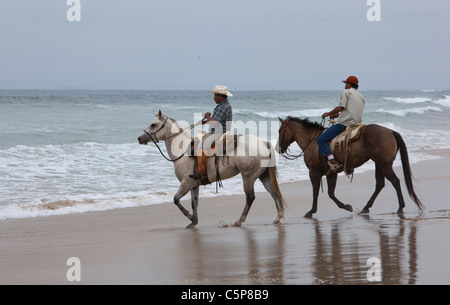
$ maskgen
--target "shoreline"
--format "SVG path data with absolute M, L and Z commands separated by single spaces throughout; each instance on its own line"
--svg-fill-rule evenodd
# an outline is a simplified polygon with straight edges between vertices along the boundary
M 29 203 L 21 207 L 11 206 L 2 211 L 0 221 L 16 219 L 22 219 L 59 216 L 97 212 L 104 212 L 132 208 L 137 208 L 169 204 L 173 205 L 173 196 L 176 192 L 176 189 L 168 192 L 162 192 L 166 198 L 159 202 L 155 203 L 141 203 L 146 201 L 145 197 L 140 198 L 132 195 L 122 198 L 88 199 L 75 200 L 67 199 L 52 201 L 46 203 L 38 204 Z M 224 188 L 220 188 L 218 193 L 213 192 L 216 187 L 215 182 L 205 186 L 200 186 L 200 198 L 207 200 L 214 200 L 215 198 L 239 196 L 245 196 L 242 186 L 242 180 L 239 175 L 233 178 L 235 180 L 231 188 L 231 192 L 226 180 Z M 286 185 L 309 182 L 309 178 L 302 177 L 298 180 L 292 180 L 292 174 L 287 177 L 279 174 L 278 181 L 279 185 Z M 450 156 L 450 149 L 437 149 L 435 150 L 426 150 L 420 152 L 438 158 L 443 158 L 443 156 Z M 374 166 L 370 167 L 370 161 L 361 168 L 355 170 L 355 176 L 374 172 Z M 255 194 L 267 192 L 258 179 L 255 184 Z M 306 169 L 302 159 L 291 161 L 279 156 L 280 160 L 284 162 L 302 162 L 301 166 Z M 411 164 L 412 169 L 416 164 L 433 160 L 429 158 Z M 394 162 L 394 169 L 402 167 L 399 159 Z M 190 201 L 190 195 L 188 192 L 182 199 L 182 201 Z M 345 176 L 341 174 L 339 179 L 345 181 Z M 278 172 L 283 171 L 284 174 L 285 168 L 278 168 Z M 326 179 L 322 176 L 322 182 L 326 184 Z M 398 175 L 400 179 L 402 174 L 399 170 Z M 135 202 L 126 202 L 129 198 Z M 187 207 L 190 207 L 190 202 L 187 202 Z M 236 178 L 238 183 L 236 186 Z
M 411 164 L 416 192 L 427 209 L 420 214 L 408 196 L 401 168 L 394 168 L 400 180 L 406 205 L 403 219 L 394 213 L 398 207 L 395 191 L 387 180 L 369 215 L 357 215 L 376 188 L 373 171 L 358 174 L 356 169 L 352 184 L 342 173 L 338 179 L 336 195 L 340 200 L 353 206 L 353 214 L 340 209 L 328 198 L 325 178 L 323 190 L 319 195 L 318 211 L 311 220 L 302 217 L 312 206 L 312 189 L 308 180 L 279 184 L 287 205 L 284 222 L 278 226 L 271 225 L 277 214 L 272 198 L 265 192 L 259 192 L 246 220 L 241 228 L 224 227 L 224 224 L 233 223 L 241 214 L 245 204 L 245 195 L 230 195 L 199 199 L 199 223 L 194 230 L 184 230 L 189 220 L 171 203 L 62 215 L 0 220 L 0 242 L 2 246 L 0 254 L 0 284 L 334 284 L 367 284 L 365 262 L 368 256 L 379 256 L 383 264 L 383 283 L 409 284 L 414 273 L 413 283 L 438 284 L 450 284 L 450 271 L 446 259 L 450 253 L 450 246 L 442 241 L 450 227 L 449 182 L 450 175 L 445 169 L 450 168 L 450 150 L 426 151 L 443 158 Z M 81 263 L 81 282 L 69 282 L 67 276 L 68 269 L 67 259 L 77 256 Z M 180 202 L 190 211 L 190 200 L 185 199 Z M 355 261 L 348 261 L 351 256 Z

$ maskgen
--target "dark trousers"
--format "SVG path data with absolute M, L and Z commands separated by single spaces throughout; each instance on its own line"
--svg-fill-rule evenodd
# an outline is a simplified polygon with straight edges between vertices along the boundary
M 331 126 L 317 139 L 317 141 L 320 152 L 323 156 L 326 156 L 332 154 L 332 152 L 329 146 L 329 142 L 330 142 L 338 135 L 346 129 L 346 126 L 342 124 L 335 124 Z

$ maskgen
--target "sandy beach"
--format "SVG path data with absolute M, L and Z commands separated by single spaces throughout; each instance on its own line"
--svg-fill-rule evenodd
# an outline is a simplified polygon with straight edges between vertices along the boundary
M 406 203 L 404 216 L 394 214 L 398 207 L 395 191 L 389 181 L 373 206 L 370 215 L 359 215 L 357 211 L 362 209 L 374 190 L 375 180 L 373 172 L 359 173 L 357 169 L 352 183 L 343 175 L 339 177 L 336 193 L 340 200 L 353 206 L 353 213 L 339 209 L 327 196 L 325 182 L 324 192 L 319 195 L 318 211 L 312 219 L 306 219 L 302 216 L 311 208 L 312 190 L 309 181 L 281 184 L 281 190 L 288 205 L 282 225 L 271 225 L 276 216 L 275 206 L 268 193 L 258 193 L 246 222 L 239 228 L 223 226 L 234 222 L 241 214 L 245 201 L 244 196 L 223 196 L 215 198 L 199 198 L 199 225 L 191 231 L 184 228 L 189 222 L 172 203 L 70 215 L 0 220 L 0 284 L 201 284 L 278 284 L 450 284 L 450 204 L 450 151 L 432 151 L 443 158 L 412 165 L 416 191 L 426 208 L 421 214 L 407 195 L 401 168 L 394 168 L 401 181 Z M 76 265 L 80 268 L 76 270 L 80 281 L 69 281 L 71 268 Z M 67 264 L 70 257 L 79 258 L 79 264 Z M 191 208 L 188 195 L 182 202 L 187 209 Z

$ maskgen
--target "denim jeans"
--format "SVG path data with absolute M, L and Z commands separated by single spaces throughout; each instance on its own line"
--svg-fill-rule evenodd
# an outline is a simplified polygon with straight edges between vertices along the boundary
M 332 154 L 329 144 L 334 138 L 346 129 L 346 126 L 342 124 L 335 124 L 331 126 L 317 139 L 317 141 L 320 152 L 323 156 L 328 156 L 326 155 Z

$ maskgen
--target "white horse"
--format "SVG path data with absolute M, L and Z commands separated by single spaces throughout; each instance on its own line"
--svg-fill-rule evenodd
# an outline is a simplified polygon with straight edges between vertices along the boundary
M 237 140 L 237 145 L 233 155 L 218 156 L 220 162 L 215 162 L 214 158 L 208 158 L 207 165 L 207 175 L 210 182 L 227 179 L 241 173 L 243 180 L 244 191 L 246 196 L 246 203 L 243 214 L 232 226 L 240 226 L 245 220 L 255 198 L 254 189 L 255 180 L 259 179 L 275 201 L 277 214 L 274 224 L 278 224 L 284 216 L 285 204 L 277 182 L 277 170 L 275 164 L 275 152 L 270 142 L 264 141 L 255 136 L 247 135 L 238 135 Z M 197 211 L 200 181 L 188 176 L 193 173 L 195 160 L 190 154 L 192 137 L 189 129 L 181 129 L 176 121 L 164 115 L 160 111 L 138 138 L 139 144 L 145 145 L 152 140 L 155 144 L 160 140 L 164 140 L 169 158 L 174 164 L 175 174 L 181 184 L 174 198 L 174 202 L 181 211 L 191 222 L 186 228 L 193 228 L 198 222 Z M 180 204 L 180 199 L 191 191 L 192 215 Z

